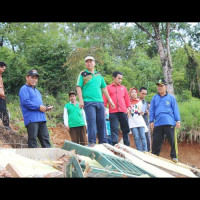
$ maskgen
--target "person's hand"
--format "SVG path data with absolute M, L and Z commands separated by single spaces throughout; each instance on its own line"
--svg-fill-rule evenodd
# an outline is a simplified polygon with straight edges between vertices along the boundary
M 154 123 L 152 122 L 151 121 L 150 126 L 151 131 L 153 131 L 154 127 Z
M 176 124 L 176 128 L 180 128 L 180 121 L 177 121 Z
M 40 105 L 40 109 L 38 109 L 42 112 L 46 112 L 47 109 L 46 106 L 42 105 Z
M 84 108 L 84 104 L 83 100 L 79 100 L 79 106 L 81 109 Z
M 112 108 L 115 109 L 116 107 L 114 103 L 110 97 L 109 102 L 110 103 Z
M 66 128 L 69 132 L 70 131 L 70 127 L 68 126 L 66 126 Z
M 5 99 L 6 98 L 5 94 L 0 94 L 0 98 Z

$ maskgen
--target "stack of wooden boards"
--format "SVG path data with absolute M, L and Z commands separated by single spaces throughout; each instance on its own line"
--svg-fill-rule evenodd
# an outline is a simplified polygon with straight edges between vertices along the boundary
M 104 177 L 123 177 L 123 172 L 110 170 L 111 166 L 106 165 L 107 160 L 112 159 L 112 161 L 107 163 L 113 163 L 118 169 L 117 165 L 119 161 L 121 165 L 125 165 L 120 167 L 134 166 L 137 171 L 145 172 L 137 177 L 152 177 L 161 178 L 165 177 L 169 178 L 180 177 L 200 177 L 200 169 L 189 166 L 179 162 L 175 163 L 172 161 L 152 154 L 148 152 L 141 152 L 135 149 L 119 143 L 114 146 L 107 144 L 98 144 L 93 147 L 84 146 L 76 144 L 70 141 L 65 141 L 64 149 L 56 148 L 26 148 L 16 149 L 0 148 L 0 171 L 5 170 L 10 173 L 8 177 L 68 177 L 65 175 L 69 174 L 69 177 L 73 177 L 72 173 L 66 172 L 58 166 L 64 163 L 60 158 L 65 159 L 67 157 L 75 159 L 76 166 L 80 173 L 79 177 L 100 177 L 104 175 Z M 81 163 L 85 162 L 87 167 L 83 169 Z M 131 172 L 129 169 L 129 174 L 131 178 Z M 65 169 L 70 169 L 69 164 L 67 168 Z M 107 175 L 104 174 L 108 171 Z M 108 176 L 109 173 L 112 176 Z M 104 160 L 101 158 L 104 157 Z

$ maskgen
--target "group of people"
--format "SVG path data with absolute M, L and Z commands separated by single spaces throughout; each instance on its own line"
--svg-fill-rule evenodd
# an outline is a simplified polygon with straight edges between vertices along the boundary
M 159 155 L 164 138 L 166 136 L 171 146 L 171 151 L 170 155 L 173 161 L 177 162 L 178 160 L 177 141 L 175 128 L 180 128 L 180 116 L 178 106 L 175 97 L 167 92 L 167 83 L 161 79 L 156 83 L 158 92 L 149 103 L 144 99 L 147 94 L 147 90 L 145 87 L 141 87 L 138 92 L 136 87 L 131 88 L 128 92 L 126 87 L 122 85 L 123 74 L 119 70 L 112 73 L 113 81 L 110 85 L 107 86 L 101 73 L 95 70 L 95 59 L 91 56 L 87 56 L 85 59 L 85 70 L 81 71 L 77 79 L 76 88 L 79 101 L 74 105 L 72 110 L 67 111 L 74 115 L 75 110 L 80 113 L 83 113 L 85 124 L 85 132 L 87 128 L 87 139 L 81 134 L 86 134 L 77 130 L 69 135 L 76 134 L 79 136 L 79 140 L 73 141 L 85 145 L 94 146 L 98 137 L 98 144 L 109 143 L 113 145 L 117 144 L 119 139 L 119 125 L 122 132 L 123 142 L 125 145 L 130 146 L 129 134 L 133 133 L 136 148 L 141 151 L 150 151 L 154 154 Z M 67 119 L 74 121 L 73 117 L 67 116 Z M 70 101 L 65 107 L 74 103 Z M 66 117 L 65 110 L 64 112 L 64 122 Z M 153 137 L 151 140 L 151 132 L 153 132 Z M 77 109 L 79 104 L 79 112 Z M 76 96 L 75 92 L 72 94 Z
M 175 97 L 167 93 L 167 83 L 162 79 L 157 82 L 158 93 L 152 98 L 151 103 L 146 101 L 147 90 L 144 86 L 138 90 L 134 87 L 128 91 L 126 87 L 122 85 L 123 74 L 119 70 L 112 73 L 113 81 L 110 85 L 106 85 L 104 78 L 101 73 L 95 70 L 95 58 L 89 55 L 85 59 L 85 69 L 79 73 L 76 84 L 76 91 L 69 91 L 69 101 L 64 107 L 63 117 L 65 126 L 69 131 L 72 142 L 93 147 L 97 142 L 98 137 L 98 144 L 107 143 L 113 145 L 117 144 L 119 139 L 119 125 L 122 132 L 124 145 L 130 146 L 129 134 L 133 134 L 136 148 L 141 151 L 150 151 L 154 154 L 159 155 L 165 134 L 171 145 L 171 158 L 176 162 L 178 161 L 177 146 L 175 134 L 175 128 L 180 128 L 180 116 L 178 106 Z M 19 93 L 21 110 L 23 115 L 24 123 L 28 133 L 28 148 L 34 148 L 38 147 L 37 142 L 37 137 L 43 148 L 47 148 L 51 147 L 48 130 L 46 124 L 46 119 L 45 112 L 52 109 L 53 106 L 44 106 L 42 99 L 41 93 L 37 90 L 36 86 L 39 76 L 37 70 L 30 70 L 26 75 L 26 84 L 21 87 Z M 3 86 L 1 77 L 2 69 L 6 67 L 6 63 L 0 62 L 0 101 L 5 98 L 2 90 Z M 153 137 L 151 140 L 151 130 L 153 133 Z M 0 109 L 1 114 L 6 112 Z M 76 100 L 78 95 L 79 102 Z M 6 121 L 7 118 L 1 120 Z

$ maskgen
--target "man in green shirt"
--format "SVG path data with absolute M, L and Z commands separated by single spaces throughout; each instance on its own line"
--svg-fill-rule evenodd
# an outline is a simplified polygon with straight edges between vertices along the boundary
M 86 124 L 85 113 L 83 109 L 80 109 L 79 104 L 76 100 L 76 94 L 74 91 L 70 91 L 72 92 L 69 92 L 69 96 L 70 102 L 64 105 L 64 114 L 63 116 L 64 120 L 64 124 L 69 132 L 72 142 L 74 142 L 83 145 L 87 145 L 86 128 Z
M 79 106 L 80 108 L 84 108 L 86 114 L 87 126 L 87 130 L 89 146 L 92 146 L 96 144 L 96 137 L 97 133 L 98 135 L 99 144 L 108 142 L 107 139 L 106 124 L 105 115 L 104 102 L 102 97 L 102 93 L 105 95 L 112 107 L 115 107 L 115 105 L 110 97 L 106 88 L 106 84 L 103 77 L 100 72 L 99 72 L 94 69 L 95 65 L 95 59 L 91 56 L 87 56 L 85 59 L 85 66 L 87 68 L 83 71 L 81 71 L 78 77 L 76 86 L 79 99 Z

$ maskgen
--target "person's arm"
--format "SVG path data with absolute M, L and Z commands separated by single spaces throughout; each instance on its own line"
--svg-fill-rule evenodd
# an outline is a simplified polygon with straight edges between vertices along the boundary
M 82 70 L 79 74 L 78 78 L 77 79 L 76 87 L 77 93 L 79 100 L 79 107 L 82 108 L 84 107 L 84 103 L 82 93 L 83 82 L 83 78 L 81 74 L 82 74 Z
M 64 124 L 68 131 L 69 131 L 68 118 L 68 112 L 66 107 L 64 107 L 64 115 L 63 113 Z
M 175 98 L 173 96 L 172 106 L 174 114 L 174 116 L 176 123 L 176 128 L 180 128 L 180 114 L 177 102 Z
M 116 107 L 114 103 L 110 97 L 109 93 L 108 92 L 106 87 L 104 88 L 102 88 L 102 93 L 104 94 L 108 101 L 111 105 L 111 107 L 115 109 Z M 104 105 L 105 107 L 105 104 Z
M 78 86 L 76 88 L 78 97 L 79 99 L 79 106 L 81 109 L 84 108 L 84 103 L 82 95 L 82 88 Z
M 87 126 L 87 122 L 85 112 L 83 108 L 83 117 L 85 124 L 86 128 Z
M 155 97 L 153 97 L 150 104 L 151 106 L 150 105 L 149 116 L 150 128 L 153 132 L 154 127 L 154 123 L 155 113 L 154 100 L 155 102 L 154 98 Z

